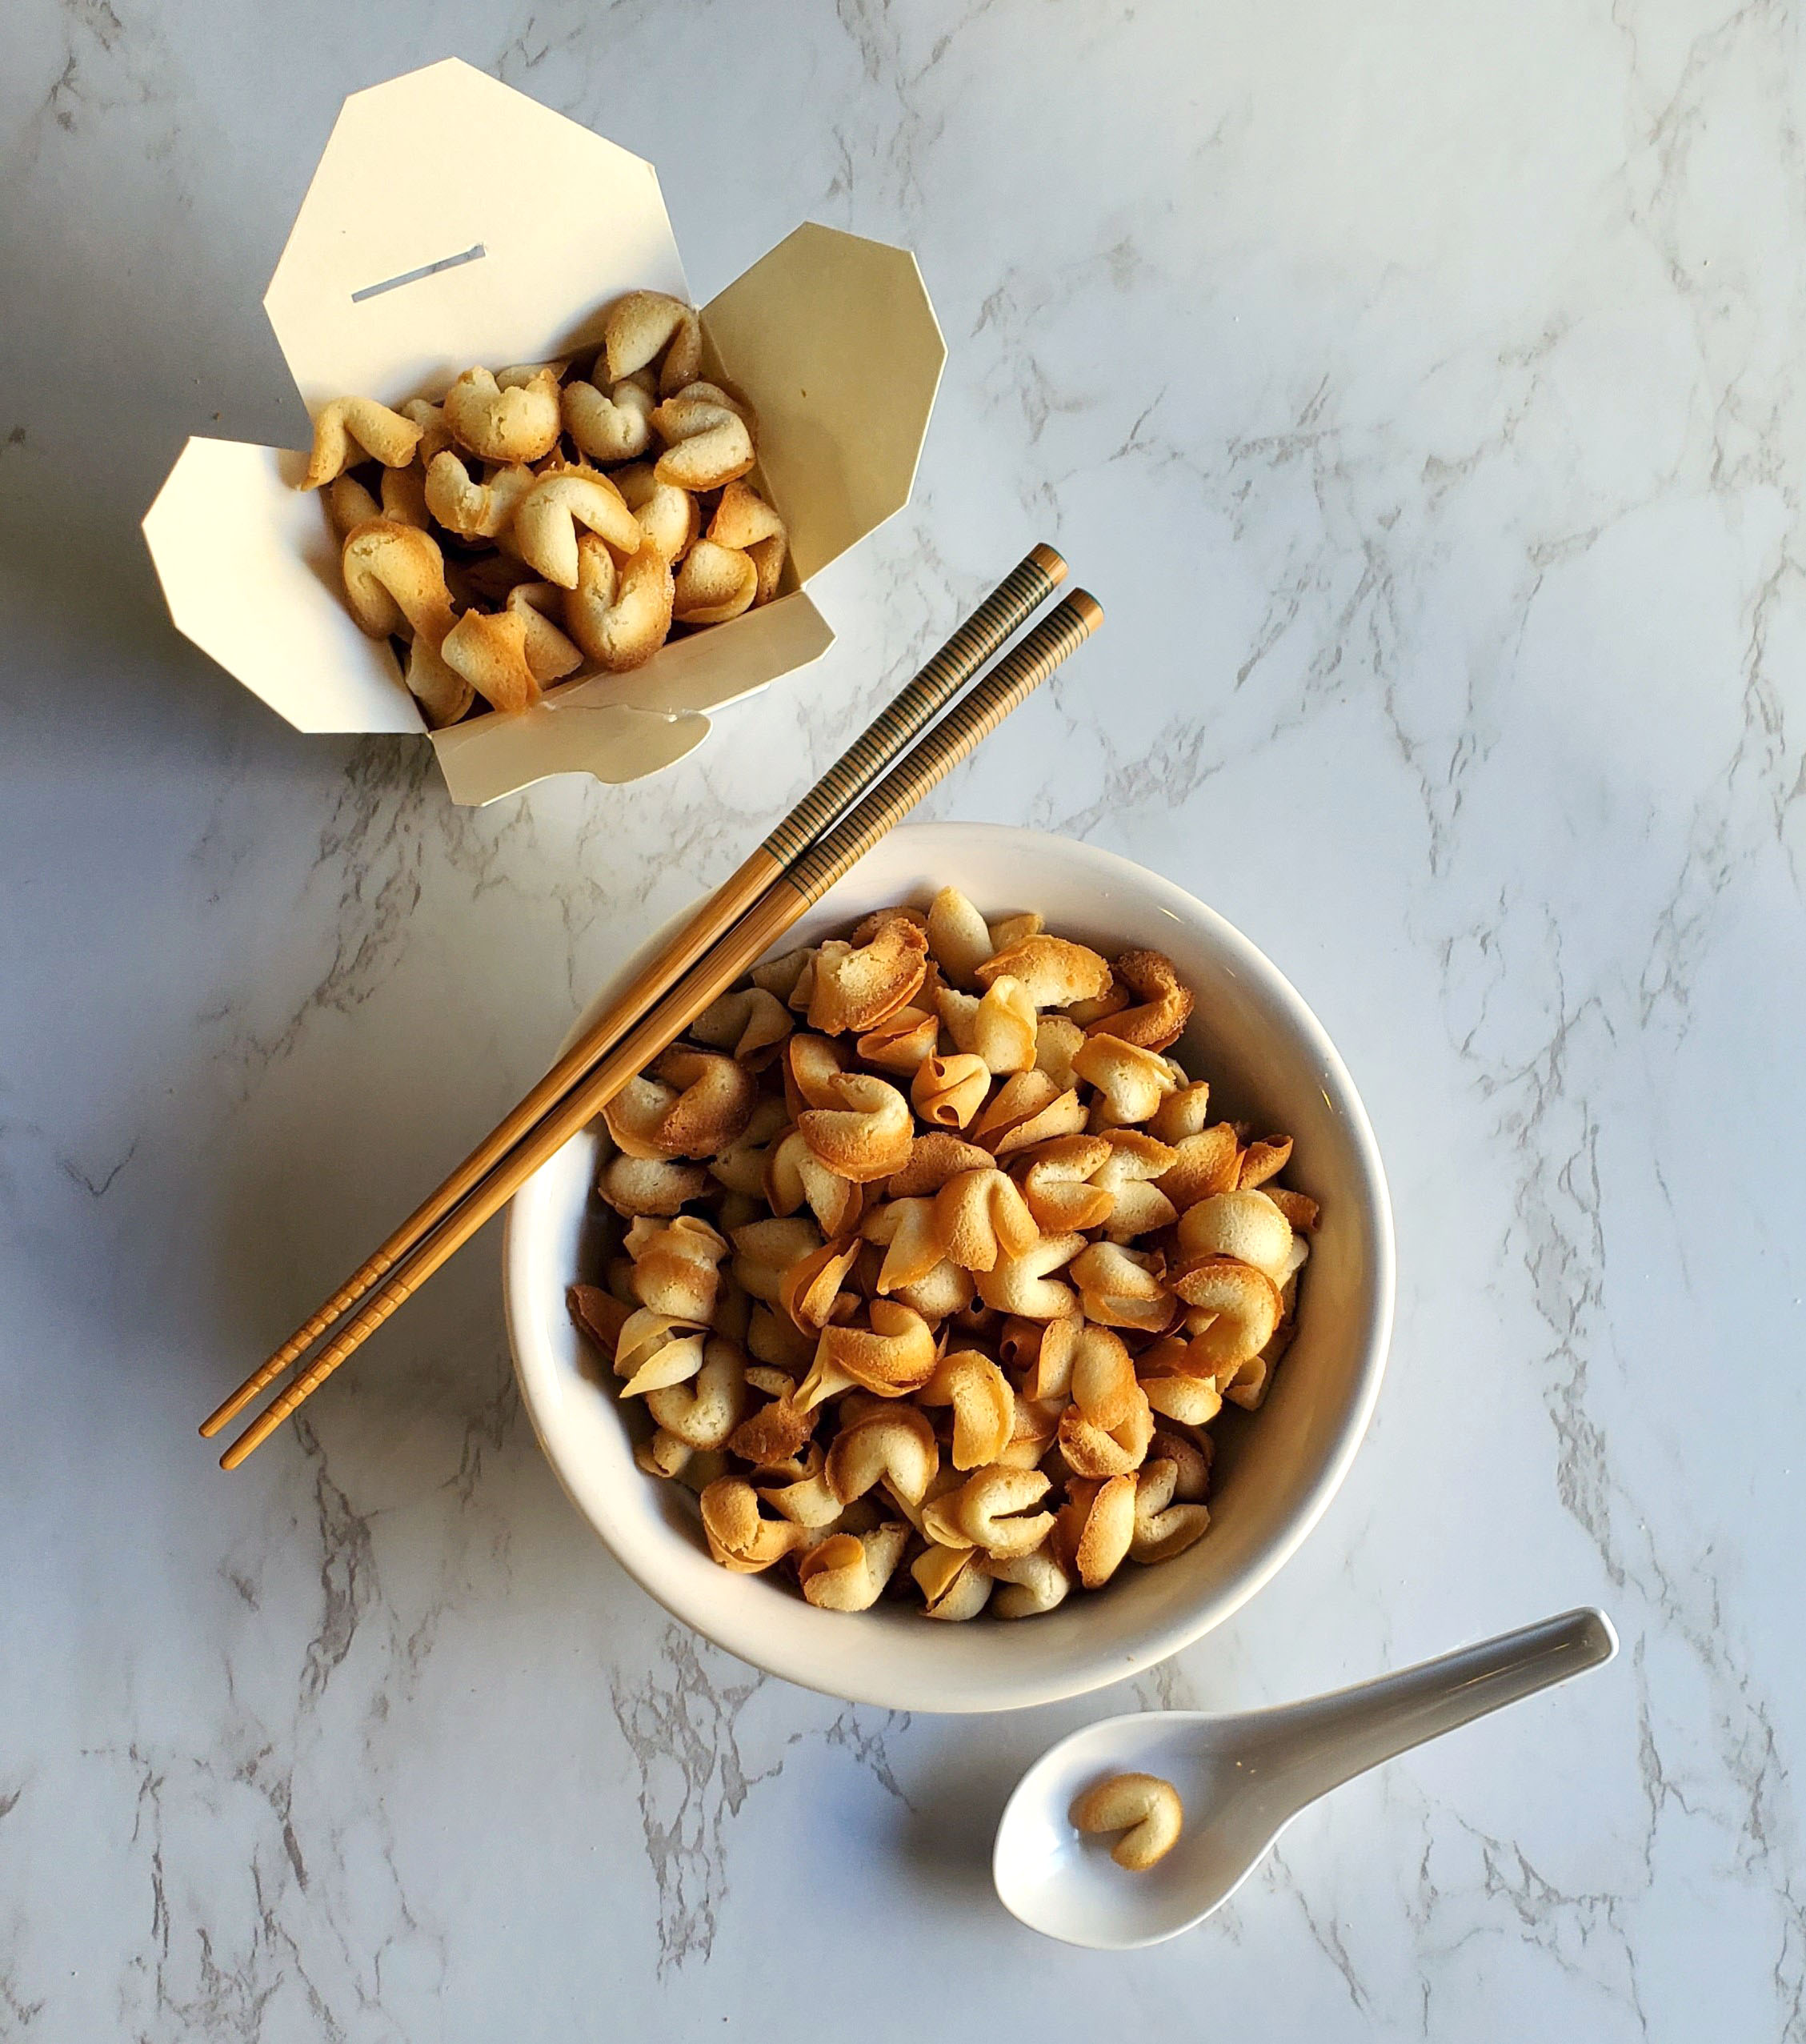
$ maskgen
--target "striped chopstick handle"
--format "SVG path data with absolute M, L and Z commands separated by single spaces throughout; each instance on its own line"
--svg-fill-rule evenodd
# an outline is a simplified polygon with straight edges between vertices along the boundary
M 787 868 L 823 832 L 880 771 L 933 719 L 972 675 L 999 650 L 1066 577 L 1067 564 L 1053 548 L 1043 543 L 1035 547 L 832 766 L 763 843 L 766 853 Z
M 1102 608 L 1087 592 L 1076 590 L 1003 659 L 892 771 L 838 824 L 795 862 L 786 879 L 809 903 L 819 899 L 1096 629 L 1103 619 Z

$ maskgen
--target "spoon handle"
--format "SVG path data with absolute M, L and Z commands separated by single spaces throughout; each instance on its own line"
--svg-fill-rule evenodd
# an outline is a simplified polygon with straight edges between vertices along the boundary
M 1295 1753 L 1291 1784 L 1301 1805 L 1387 1759 L 1610 1660 L 1617 1650 L 1616 1636 L 1604 1613 L 1584 1607 L 1460 1649 L 1396 1673 L 1267 1713 L 1274 1734 Z

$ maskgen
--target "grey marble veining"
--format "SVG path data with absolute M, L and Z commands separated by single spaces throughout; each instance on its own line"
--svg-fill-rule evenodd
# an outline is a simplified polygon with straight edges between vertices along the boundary
M 1806 1886 L 1790 1761 L 1806 1743 L 1799 1588 L 1801 907 L 1806 118 L 1797 16 L 1783 6 L 1533 0 L 1512 9 L 1080 4 L 690 6 L 241 9 L 213 0 L 21 0 L 0 67 L 0 2038 L 193 2041 L 527 2037 L 1080 2036 L 1105 2023 L 1319 2039 L 1806 2037 Z M 1107 632 L 931 805 L 1082 834 L 1154 864 L 1227 913 L 1289 972 L 1343 1048 L 1381 1134 L 1400 1224 L 1400 1326 L 1376 1423 L 1346 1488 L 1300 1556 L 1235 1621 L 1127 1693 L 994 1722 L 893 1719 L 766 1681 L 676 1629 L 617 1572 L 556 1490 L 511 1389 L 491 1242 L 466 1254 L 245 1472 L 219 1478 L 194 1421 L 523 1088 L 611 962 L 731 864 L 971 599 L 1036 536 L 1055 540 L 1109 608 Z M 729 712 L 689 759 L 634 788 L 561 781 L 476 813 L 453 810 L 413 743 L 298 738 L 177 637 L 164 619 L 135 523 L 186 433 L 297 439 L 304 426 L 258 300 L 342 94 L 442 54 L 459 54 L 655 159 L 695 286 L 705 295 L 805 216 L 914 246 L 950 339 L 948 372 L 913 507 L 819 583 L 839 643 L 822 664 Z M 1133 1702 L 1239 1705 L 1332 1685 L 1586 1597 L 1610 1609 L 1626 1645 L 1612 1671 L 1404 1759 L 1307 1814 L 1231 1910 L 1173 1946 L 1119 1958 L 1043 1946 L 989 1902 L 988 1831 L 1019 1766 L 1085 1715 Z

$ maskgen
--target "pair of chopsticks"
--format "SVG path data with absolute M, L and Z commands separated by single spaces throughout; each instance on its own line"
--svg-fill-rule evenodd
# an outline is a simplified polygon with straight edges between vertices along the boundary
M 1034 628 L 931 731 L 928 724 L 1065 579 L 1066 563 L 1051 547 L 1038 544 L 819 781 L 762 844 L 487 1138 L 364 1264 L 200 1425 L 203 1437 L 218 1434 L 326 1335 L 327 1345 L 221 1455 L 222 1469 L 236 1469 L 547 1161 L 772 944 L 1099 627 L 1103 612 L 1090 595 L 1075 590 Z

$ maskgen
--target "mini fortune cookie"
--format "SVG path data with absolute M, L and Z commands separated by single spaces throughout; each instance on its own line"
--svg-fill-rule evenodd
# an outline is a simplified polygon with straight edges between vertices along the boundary
M 417 635 L 410 644 L 405 677 L 407 687 L 419 704 L 429 728 L 442 728 L 456 721 L 469 710 L 476 694 L 470 683 L 445 663 L 441 652 L 424 637 Z
M 732 1268 L 735 1280 L 752 1297 L 774 1306 L 779 1304 L 780 1287 L 789 1268 L 822 1246 L 823 1238 L 812 1221 L 806 1216 L 756 1220 L 731 1228 L 731 1234 L 735 1251 Z
M 1176 1789 L 1163 1778 L 1145 1773 L 1121 1773 L 1097 1783 L 1074 1802 L 1069 1817 L 1076 1830 L 1087 1834 L 1122 1832 L 1110 1854 L 1118 1865 L 1134 1872 L 1150 1869 L 1176 1845 L 1183 1829 L 1183 1806 Z
M 1091 1113 L 1091 1126 L 1098 1129 L 1139 1124 L 1149 1119 L 1166 1095 L 1175 1090 L 1175 1083 L 1163 1057 L 1108 1035 L 1092 1034 L 1071 1060 L 1074 1073 L 1098 1091 Z
M 1220 1123 L 1178 1138 L 1160 1134 L 1157 1139 L 1167 1142 L 1175 1149 L 1175 1162 L 1161 1175 L 1160 1190 L 1181 1213 L 1203 1199 L 1237 1188 L 1241 1145 L 1231 1124 Z M 1148 1126 L 1158 1132 L 1159 1114 Z
M 988 1560 L 983 1565 L 987 1573 L 999 1586 L 992 1601 L 992 1608 L 1001 1619 L 1015 1619 L 1043 1614 L 1056 1608 L 1070 1592 L 1073 1578 L 1055 1555 L 1044 1547 L 1025 1556 Z
M 730 1452 L 759 1469 L 775 1468 L 799 1454 L 810 1441 L 819 1416 L 816 1413 L 798 1407 L 787 1394 L 779 1397 L 741 1422 L 727 1443 Z
M 935 1016 L 912 1004 L 896 1011 L 871 1030 L 860 1033 L 855 1047 L 860 1061 L 907 1077 L 913 1077 L 924 1060 L 934 1053 L 939 1038 L 939 1024 Z
M 671 621 L 675 587 L 669 564 L 650 541 L 643 541 L 619 571 L 603 539 L 586 532 L 577 539 L 577 575 L 564 602 L 566 628 L 587 658 L 610 671 L 627 671 L 644 663 L 663 643 Z
M 947 1132 L 935 1129 L 915 1136 L 908 1161 L 889 1183 L 886 1189 L 894 1199 L 931 1195 L 963 1171 L 988 1168 L 992 1162 L 987 1151 Z
M 425 475 L 425 506 L 430 515 L 447 530 L 465 539 L 494 539 L 507 530 L 521 502 L 538 481 L 531 468 L 521 464 L 500 468 L 484 483 L 474 481 L 463 457 L 447 450 L 434 456 Z
M 1059 1417 L 1056 1436 L 1063 1461 L 1075 1476 L 1103 1479 L 1124 1476 L 1139 1469 L 1144 1460 L 1154 1432 L 1152 1413 L 1146 1392 L 1139 1383 L 1131 1383 L 1127 1411 L 1107 1427 L 1087 1419 L 1078 1403 L 1069 1405 Z
M 652 379 L 643 372 L 615 381 L 606 394 L 591 383 L 575 379 L 564 386 L 560 397 L 564 428 L 581 451 L 592 459 L 613 463 L 635 460 L 647 451 L 652 439 L 651 417 L 657 399 Z
M 1071 1088 L 1077 1083 L 1071 1060 L 1086 1040 L 1084 1030 L 1067 1017 L 1057 1014 L 1037 1016 L 1035 1068 L 1050 1078 L 1062 1092 Z
M 1036 1063 L 1037 1020 L 1035 1007 L 1027 985 L 1004 974 L 994 978 L 970 1016 L 970 1048 L 994 1075 L 1003 1076 L 1031 1070 Z
M 1121 1338 L 1106 1327 L 1086 1325 L 1078 1333 L 1071 1357 L 1068 1386 L 1073 1407 L 1092 1425 L 1106 1429 L 1121 1426 L 1145 1403 L 1139 1393 L 1135 1364 Z
M 707 1325 L 713 1312 L 720 1283 L 719 1262 L 728 1253 L 729 1244 L 712 1226 L 696 1216 L 682 1215 L 667 1222 L 636 1220 L 627 1234 L 626 1248 L 632 1264 L 632 1292 L 643 1306 L 699 1325 Z
M 1126 1328 L 1145 1333 L 1163 1333 L 1177 1314 L 1173 1297 L 1164 1281 L 1163 1267 L 1157 1256 L 1107 1241 L 1091 1244 L 1071 1264 L 1071 1275 L 1079 1285 L 1087 1317 L 1107 1328 Z
M 426 531 L 431 523 L 425 501 L 425 473 L 418 465 L 382 470 L 378 480 L 382 516 Z
M 638 520 L 647 543 L 669 564 L 680 561 L 699 535 L 701 515 L 695 498 L 685 490 L 659 481 L 650 463 L 635 463 L 613 471 L 611 478 Z
M 899 921 L 884 924 L 865 944 L 856 947 L 837 941 L 822 945 L 817 954 L 808 1010 L 811 1028 L 830 1035 L 865 1033 L 910 1002 L 924 980 L 927 968 L 925 935 L 912 924 Z
M 831 1371 L 880 1397 L 899 1397 L 918 1388 L 932 1375 L 936 1362 L 934 1337 L 922 1315 L 897 1301 L 875 1299 L 869 1308 L 870 1326 L 831 1325 L 822 1330 L 811 1373 L 819 1382 Z
M 1045 927 L 1043 918 L 1037 912 L 1023 912 L 988 923 L 992 955 L 1003 952 L 1031 937 L 1042 933 Z
M 1011 1386 L 996 1361 L 978 1352 L 960 1351 L 944 1357 L 915 1395 L 919 1405 L 951 1407 L 955 1419 L 951 1461 L 955 1470 L 969 1471 L 1000 1461 L 1015 1430 L 1015 1398 Z
M 909 1537 L 908 1527 L 891 1521 L 862 1534 L 838 1533 L 808 1551 L 799 1561 L 796 1576 L 805 1597 L 811 1604 L 826 1609 L 853 1612 L 867 1610 L 875 1603 L 903 1555 Z
M 843 1299 L 843 1287 L 860 1252 L 857 1238 L 847 1237 L 827 1240 L 783 1268 L 779 1276 L 775 1303 L 802 1336 L 815 1338 L 833 1320 L 845 1320 L 857 1305 L 851 1297 Z
M 760 1189 L 775 1214 L 790 1215 L 807 1204 L 823 1233 L 831 1238 L 847 1234 L 858 1224 L 864 1203 L 860 1185 L 831 1168 L 817 1157 L 800 1132 L 792 1127 L 771 1145 L 766 1156 Z
M 1192 1012 L 1193 995 L 1180 984 L 1173 961 L 1162 952 L 1140 948 L 1123 953 L 1114 961 L 1113 975 L 1135 996 L 1140 1005 L 1124 1008 L 1091 1024 L 1094 1032 L 1107 1033 L 1153 1052 L 1162 1052 L 1179 1038 Z
M 840 1104 L 836 1085 L 849 1063 L 841 1046 L 812 1032 L 799 1032 L 791 1037 L 783 1048 L 783 1081 L 786 1106 L 794 1116 L 805 1107 L 827 1108 Z
M 712 1483 L 700 1494 L 703 1522 L 711 1555 L 722 1565 L 735 1573 L 757 1573 L 774 1565 L 795 1548 L 803 1529 L 783 1519 L 767 1521 L 761 1517 L 759 1496 L 743 1478 L 727 1476 Z
M 754 562 L 757 579 L 754 606 L 769 602 L 775 594 L 788 547 L 787 528 L 774 508 L 751 486 L 738 479 L 726 485 L 707 535 L 714 543 L 746 553 Z
M 982 985 L 989 986 L 1005 975 L 1023 984 L 1035 1008 L 1065 1008 L 1075 1002 L 1096 997 L 1111 982 L 1109 963 L 1091 948 L 1055 936 L 1032 935 L 993 955 L 975 968 L 975 976 Z
M 324 498 L 330 523 L 342 541 L 354 526 L 385 515 L 380 502 L 354 475 L 343 472 L 326 486 Z
M 1130 1548 L 1130 1559 L 1146 1566 L 1170 1559 L 1196 1542 L 1209 1528 L 1209 1513 L 1202 1502 L 1174 1502 L 1179 1471 L 1175 1461 L 1164 1457 L 1145 1462 L 1138 1473 L 1134 1531 Z
M 927 936 L 935 957 L 955 988 L 970 993 L 978 992 L 977 967 L 991 956 L 993 947 L 988 927 L 974 904 L 955 887 L 940 889 L 930 906 L 927 922 Z
M 1099 1482 L 1076 1477 L 1068 1483 L 1067 1503 L 1059 1513 L 1058 1542 L 1085 1589 L 1094 1589 L 1109 1580 L 1127 1555 L 1134 1537 L 1136 1480 L 1133 1473 L 1124 1473 Z
M 968 1545 L 955 1549 L 931 1545 L 911 1564 L 910 1573 L 923 1594 L 924 1616 L 943 1622 L 962 1622 L 975 1617 L 983 1610 L 992 1589 L 992 1580 L 976 1550 Z
M 1288 1136 L 1269 1136 L 1251 1144 L 1242 1157 L 1238 1184 L 1243 1188 L 1257 1188 L 1283 1169 L 1290 1160 L 1293 1140 Z
M 1137 1129 L 1113 1128 L 1103 1135 L 1109 1154 L 1094 1174 L 1094 1183 L 1111 1195 L 1112 1204 L 1106 1228 L 1111 1240 L 1120 1244 L 1163 1228 L 1175 1220 L 1177 1212 L 1156 1182 L 1176 1160 L 1176 1152 Z
M 1209 1124 L 1210 1088 L 1207 1081 L 1193 1081 L 1181 1085 L 1163 1099 L 1147 1126 L 1147 1132 L 1159 1140 L 1172 1146 L 1203 1131 Z
M 1038 1070 L 1011 1074 L 996 1091 L 971 1126 L 971 1137 L 985 1145 L 1000 1161 L 1016 1153 L 1084 1128 L 1087 1112 L 1075 1089 L 1059 1090 L 1053 1081 Z
M 1283 1285 L 1294 1268 L 1295 1239 L 1291 1226 L 1278 1204 L 1263 1191 L 1238 1189 L 1208 1196 L 1188 1207 L 1179 1222 L 1178 1244 L 1182 1257 L 1227 1256 L 1262 1271 L 1276 1285 Z
M 658 1128 L 657 1140 L 663 1153 L 691 1157 L 711 1156 L 737 1140 L 750 1121 L 757 1090 L 752 1076 L 732 1058 L 679 1043 L 664 1051 L 654 1068 L 659 1080 L 677 1089 L 677 1098 L 667 1110 Z
M 705 1451 L 723 1448 L 738 1425 L 747 1407 L 746 1357 L 733 1343 L 718 1338 L 704 1341 L 702 1367 L 693 1375 L 673 1385 L 657 1388 L 647 1393 L 647 1408 L 659 1427 L 693 1449 Z
M 935 1325 L 952 1318 L 963 1322 L 973 1306 L 975 1289 L 971 1276 L 943 1258 L 920 1280 L 896 1285 L 895 1295 Z
M 988 1093 L 991 1074 L 983 1059 L 977 1055 L 957 1053 L 946 1058 L 931 1055 L 922 1058 L 915 1067 L 910 1089 L 911 1104 L 923 1121 L 935 1128 L 963 1128 L 972 1119 Z
M 578 588 L 579 562 L 577 530 L 579 524 L 600 537 L 616 555 L 627 559 L 639 551 L 643 536 L 638 523 L 613 483 L 599 473 L 566 469 L 541 478 L 520 501 L 513 515 L 513 537 L 522 558 L 543 576 L 567 591 Z
M 1207 1317 L 1192 1346 L 1197 1360 L 1216 1369 L 1249 1361 L 1265 1347 L 1278 1328 L 1281 1311 L 1279 1290 L 1264 1272 L 1229 1256 L 1207 1256 L 1183 1264 L 1172 1279 L 1173 1289 L 1186 1305 Z
M 677 623 L 703 626 L 723 623 L 751 608 L 758 586 L 757 570 L 750 555 L 704 539 L 697 540 L 686 555 L 675 577 L 673 615 Z
M 935 1199 L 935 1223 L 944 1254 L 960 1268 L 975 1272 L 991 1272 L 1001 1260 L 1022 1256 L 1039 1242 L 1039 1231 L 1019 1188 L 1007 1176 L 991 1165 L 960 1173 L 940 1188 Z
M 523 647 L 527 664 L 535 680 L 543 685 L 565 678 L 582 666 L 582 655 L 577 646 L 553 623 L 551 613 L 562 609 L 562 592 L 549 583 L 527 583 L 516 585 L 510 592 L 505 606 L 508 614 L 519 617 L 523 628 Z
M 414 458 L 425 470 L 438 454 L 454 445 L 455 436 L 446 421 L 442 407 L 418 398 L 407 400 L 400 408 L 404 416 L 421 430 Z
M 628 1217 L 675 1216 L 687 1204 L 702 1196 L 707 1176 L 700 1166 L 684 1165 L 664 1159 L 639 1159 L 623 1155 L 614 1156 L 603 1166 L 597 1186 L 603 1200 L 619 1213 Z
M 351 528 L 342 549 L 342 567 L 348 599 L 358 626 L 372 637 L 387 637 L 406 630 L 438 647 L 453 627 L 454 612 L 441 549 L 426 533 L 395 521 L 378 518 Z
M 992 1269 L 976 1274 L 977 1289 L 984 1303 L 1000 1312 L 1031 1320 L 1051 1320 L 1075 1313 L 1078 1304 L 1071 1288 L 1052 1276 L 1085 1249 L 1087 1237 L 1076 1232 L 1040 1236 L 1019 1255 L 1000 1255 Z
M 1321 1216 L 1318 1203 L 1301 1192 L 1269 1184 L 1261 1188 L 1281 1210 L 1296 1234 L 1315 1232 Z M 1295 1244 L 1294 1254 L 1308 1247 L 1303 1244 Z
M 932 1200 L 919 1197 L 888 1200 L 875 1206 L 859 1222 L 863 1238 L 884 1248 L 886 1252 L 877 1274 L 875 1289 L 880 1296 L 921 1283 L 935 1272 L 944 1259 Z
M 442 641 L 441 651 L 443 661 L 497 710 L 509 711 L 523 711 L 540 700 L 543 691 L 527 657 L 526 619 L 516 611 L 495 615 L 467 611 Z
M 721 996 L 691 1023 L 689 1033 L 698 1041 L 712 1048 L 728 1049 L 736 1059 L 744 1060 L 776 1045 L 791 1032 L 792 1023 L 787 1009 L 772 995 L 759 988 L 747 988 Z
M 1039 1226 L 1051 1232 L 1094 1229 L 1103 1226 L 1111 1218 L 1116 1203 L 1115 1192 L 1091 1180 L 1110 1160 L 1112 1152 L 1107 1139 L 1101 1136 L 1073 1135 L 1056 1139 L 1038 1148 L 1022 1176 L 1023 1191 L 1031 1214 Z
M 667 1317 L 642 1308 L 629 1316 L 617 1341 L 615 1370 L 626 1380 L 620 1395 L 624 1398 L 642 1396 L 683 1381 L 697 1374 L 703 1365 L 704 1345 L 702 1333 Z
M 612 385 L 655 363 L 663 354 L 659 387 L 667 395 L 693 380 L 700 367 L 701 340 L 699 323 L 695 310 L 667 295 L 647 291 L 629 292 L 611 305 L 603 327 L 604 343 L 595 373 Z
M 908 1104 L 894 1086 L 870 1074 L 839 1074 L 830 1089 L 837 1105 L 807 1110 L 799 1116 L 798 1127 L 810 1149 L 829 1169 L 858 1184 L 890 1177 L 907 1163 L 913 1136 L 913 1122 Z
M 899 1500 L 911 1505 L 919 1505 L 939 1467 L 939 1456 L 932 1425 L 925 1413 L 913 1405 L 892 1402 L 842 1429 L 828 1451 L 825 1478 L 835 1497 L 842 1506 L 863 1497 L 882 1481 Z
M 747 422 L 723 395 L 707 385 L 694 387 L 662 403 L 653 415 L 653 424 L 667 446 L 654 467 L 657 479 L 693 491 L 715 490 L 745 475 L 754 465 L 755 449 Z
M 390 468 L 402 467 L 412 461 L 422 436 L 422 428 L 412 420 L 368 398 L 349 397 L 334 399 L 323 406 L 314 421 L 314 438 L 309 463 L 301 487 L 316 490 L 367 457 Z
M 445 420 L 459 443 L 484 460 L 503 463 L 530 463 L 541 459 L 555 447 L 563 423 L 558 377 L 551 367 L 539 368 L 524 382 L 504 387 L 488 368 L 467 369 L 446 393 L 442 406 Z
M 944 1544 L 974 1545 L 994 1557 L 1011 1558 L 1031 1553 L 1055 1530 L 1054 1516 L 1043 1510 L 1032 1510 L 1050 1489 L 1050 1480 L 1042 1470 L 993 1465 L 978 1469 L 959 1489 L 931 1504 L 923 1513 L 923 1526 L 929 1537 Z

